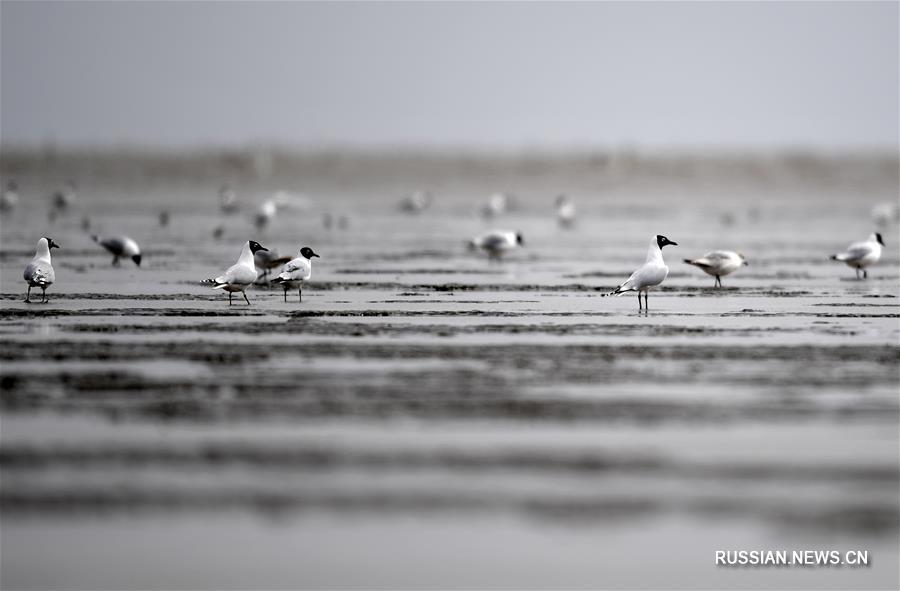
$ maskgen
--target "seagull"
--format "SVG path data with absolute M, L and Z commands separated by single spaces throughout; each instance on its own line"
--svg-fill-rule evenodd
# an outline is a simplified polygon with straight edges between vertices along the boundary
M 30 288 L 39 286 L 42 290 L 42 303 L 48 303 L 45 292 L 47 287 L 54 283 L 55 279 L 55 273 L 51 263 L 50 249 L 60 247 L 51 238 L 43 237 L 38 241 L 36 252 L 34 257 L 24 270 L 23 277 L 28 285 L 28 288 L 25 303 L 31 303 L 30 296 Z
M 227 214 L 234 214 L 239 208 L 236 193 L 227 185 L 223 185 L 219 191 L 219 200 L 222 213 Z
M 420 213 L 429 207 L 433 201 L 433 196 L 428 191 L 417 191 L 403 198 L 400 203 L 400 209 L 405 212 L 415 214 Z
M 574 204 L 565 194 L 557 196 L 556 203 L 557 219 L 561 227 L 570 227 L 574 224 L 576 215 L 576 209 Z
M 866 242 L 859 242 L 851 244 L 844 252 L 832 255 L 830 259 L 844 262 L 849 266 L 855 268 L 857 279 L 859 279 L 860 270 L 862 270 L 863 278 L 867 278 L 867 272 L 865 268 L 878 262 L 881 256 L 884 243 L 880 233 L 871 233 Z
M 73 180 L 67 180 L 64 184 L 62 188 L 56 190 L 51 197 L 52 208 L 60 212 L 64 211 L 74 204 L 76 197 L 76 186 Z
M 502 254 L 509 250 L 513 249 L 520 245 L 524 245 L 523 237 L 521 233 L 513 231 L 499 230 L 492 230 L 473 239 L 468 243 L 470 249 L 480 249 L 486 252 L 491 260 L 500 260 Z
M 273 283 L 279 283 L 283 286 L 284 292 L 284 301 L 287 302 L 287 291 L 292 288 L 297 288 L 299 300 L 302 302 L 302 283 L 311 278 L 311 258 L 320 256 L 309 247 L 303 247 L 300 251 L 298 257 L 288 262 L 285 266 L 284 270 L 273 281 Z
M 727 275 L 748 264 L 743 254 L 731 251 L 713 251 L 705 254 L 701 257 L 696 259 L 684 259 L 685 263 L 698 267 L 710 275 L 716 277 L 715 286 L 722 287 L 721 276 Z
M 6 184 L 5 188 L 0 196 L 0 211 L 7 212 L 14 210 L 19 201 L 18 188 L 16 181 L 10 179 Z
M 271 270 L 275 269 L 285 264 L 292 259 L 288 256 L 279 256 L 276 250 L 259 250 L 254 255 L 254 264 L 258 274 L 257 280 L 268 276 Z
M 871 212 L 872 218 L 876 225 L 881 228 L 885 228 L 891 224 L 900 221 L 900 204 L 893 202 L 882 202 L 873 206 Z
M 285 209 L 299 211 L 305 211 L 311 209 L 315 204 L 314 200 L 307 195 L 286 190 L 277 190 L 270 198 L 279 209 Z
M 112 263 L 113 266 L 119 266 L 119 257 L 125 257 L 129 258 L 138 266 L 140 266 L 142 258 L 138 244 L 132 239 L 126 236 L 119 236 L 104 238 L 93 234 L 92 239 L 105 248 L 114 256 Z
M 605 296 L 616 295 L 630 291 L 638 291 L 639 310 L 641 310 L 641 293 L 644 293 L 645 307 L 648 311 L 648 295 L 649 289 L 660 284 L 667 278 L 668 268 L 664 262 L 661 249 L 667 245 L 678 246 L 676 243 L 661 235 L 657 235 L 651 239 L 645 263 L 633 273 L 627 280 Z
M 255 223 L 257 230 L 262 231 L 269 223 L 272 218 L 276 215 L 278 207 L 273 199 L 268 199 L 261 204 L 255 216 Z
M 480 211 L 485 218 L 491 218 L 497 216 L 506 212 L 510 206 L 512 201 L 512 196 L 506 193 L 499 192 L 491 195 Z
M 257 274 L 254 262 L 254 256 L 256 252 L 268 250 L 255 241 L 251 240 L 243 245 L 238 261 L 220 276 L 208 281 L 214 284 L 212 289 L 223 289 L 229 293 L 229 305 L 232 305 L 232 297 L 234 292 L 241 292 L 249 306 L 249 301 L 244 290 L 256 280 Z

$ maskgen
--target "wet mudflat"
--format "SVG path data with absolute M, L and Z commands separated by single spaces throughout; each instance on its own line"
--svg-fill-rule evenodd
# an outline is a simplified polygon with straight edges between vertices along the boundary
M 44 198 L 56 177 L 24 166 L 20 183 L 35 194 L 3 222 L 0 234 L 0 496 L 3 588 L 697 587 L 897 588 L 900 403 L 900 265 L 897 227 L 882 230 L 889 248 L 865 282 L 826 255 L 872 232 L 869 207 L 896 194 L 896 174 L 873 165 L 827 179 L 781 168 L 759 183 L 730 168 L 688 179 L 565 167 L 556 162 L 536 176 L 516 168 L 465 176 L 403 168 L 385 176 L 326 166 L 245 182 L 243 214 L 224 218 L 215 207 L 219 177 L 204 171 L 136 177 L 95 169 L 81 185 L 79 209 L 48 223 Z M 289 254 L 308 244 L 320 254 L 302 298 L 262 285 L 248 291 L 251 307 L 200 284 L 230 266 L 248 237 Z M 869 549 L 868 568 L 716 569 L 715 549 Z M 680 244 L 664 250 L 671 276 L 639 315 L 635 296 L 602 297 L 643 261 L 649 237 L 661 232 Z M 53 253 L 57 276 L 48 304 L 25 304 L 21 272 L 41 234 L 64 246 Z M 287 212 L 261 232 L 249 221 L 256 196 L 283 187 L 310 192 L 313 208 Z M 522 230 L 527 246 L 495 264 L 465 250 L 464 240 L 492 226 Z M 99 233 L 128 233 L 146 248 L 143 265 L 116 268 L 80 227 L 83 215 Z M 739 249 L 751 263 L 713 290 L 713 279 L 680 261 L 715 248 Z M 433 208 L 413 217 L 395 210 L 398 197 L 427 179 L 442 189 Z M 497 188 L 517 190 L 520 208 L 488 223 L 472 212 Z M 582 211 L 574 229 L 558 228 L 550 205 L 558 190 L 569 190 Z M 325 227 L 325 214 L 346 216 L 346 227 Z M 166 229 L 155 222 L 161 207 L 173 214 Z M 852 189 L 862 195 L 852 208 L 842 196 Z M 227 229 L 217 242 L 211 232 L 219 223 Z

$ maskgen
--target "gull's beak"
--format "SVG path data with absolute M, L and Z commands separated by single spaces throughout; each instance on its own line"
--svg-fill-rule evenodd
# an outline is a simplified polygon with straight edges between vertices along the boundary
M 749 262 L 745 260 L 744 260 L 742 264 L 745 266 L 749 266 Z
M 311 256 L 314 257 L 321 258 L 318 254 L 314 253 L 313 252 Z
M 60 246 L 52 240 L 49 240 L 48 247 L 49 249 L 56 248 L 60 248 Z
M 671 245 L 677 246 L 678 244 L 676 242 L 672 241 L 668 241 L 668 244 Z

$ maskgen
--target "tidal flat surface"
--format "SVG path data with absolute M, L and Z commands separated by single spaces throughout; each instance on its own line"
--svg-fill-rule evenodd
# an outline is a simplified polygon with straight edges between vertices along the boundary
M 900 469 L 900 233 L 896 224 L 880 228 L 888 248 L 865 282 L 827 256 L 875 231 L 869 209 L 898 195 L 896 162 L 769 159 L 743 161 L 564 159 L 275 159 L 262 171 L 240 159 L 182 162 L 109 154 L 102 158 L 12 158 L 2 162 L 3 177 L 18 179 L 23 200 L 0 224 L 0 430 L 1 588 L 898 588 Z M 234 264 L 243 241 L 251 238 L 289 255 L 308 245 L 320 254 L 302 298 L 262 284 L 248 290 L 251 306 L 200 283 Z M 869 550 L 868 568 L 724 568 L 714 566 L 715 549 Z M 650 312 L 638 314 L 636 296 L 602 297 L 643 262 L 650 237 L 660 232 L 680 244 L 664 250 L 670 278 L 649 297 Z M 63 245 L 52 253 L 57 276 L 48 304 L 25 304 L 21 273 L 42 234 Z M 494 226 L 522 231 L 526 245 L 497 264 L 465 249 L 465 240 Z M 742 252 L 751 263 L 713 288 L 713 278 L 680 261 L 720 247 Z M 309 195 L 311 207 L 286 209 L 263 231 L 253 228 L 252 213 L 264 198 L 279 188 Z M 144 247 L 144 264 L 116 267 L 88 235 L 128 234 Z M 80 184 L 76 206 L 49 220 L 47 194 L 70 176 Z M 476 211 L 491 192 L 514 191 L 518 207 L 498 218 L 485 220 Z M 574 228 L 558 227 L 552 201 L 566 191 L 580 208 Z M 431 189 L 436 203 L 417 216 L 396 207 L 405 192 Z M 228 217 L 218 211 L 216 190 L 227 181 L 239 194 L 243 210 Z M 172 217 L 166 228 L 156 220 L 163 209 Z

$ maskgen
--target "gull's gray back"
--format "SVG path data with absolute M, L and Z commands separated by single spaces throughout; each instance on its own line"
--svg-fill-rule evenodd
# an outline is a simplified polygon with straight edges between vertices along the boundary
M 109 252 L 115 255 L 122 255 L 125 246 L 124 242 L 121 238 L 115 237 L 113 238 L 106 238 L 100 241 L 100 244 L 106 248 Z
M 847 261 L 854 261 L 862 259 L 871 254 L 873 249 L 872 245 L 868 243 L 856 243 L 849 246 L 845 253 Z
M 306 259 L 302 257 L 292 260 L 286 264 L 283 273 L 278 276 L 284 279 L 294 281 L 305 281 L 311 277 L 311 263 Z
M 716 264 L 728 261 L 732 259 L 731 253 L 727 251 L 713 251 L 708 253 L 702 257 L 710 261 L 711 263 Z
M 501 248 L 507 244 L 506 237 L 503 235 L 494 233 L 495 234 L 490 234 L 484 237 L 480 246 L 485 249 L 496 249 Z
M 222 276 L 216 278 L 215 281 L 219 283 L 232 284 L 241 284 L 248 285 L 256 281 L 257 275 L 255 268 L 238 263 L 229 268 Z
M 55 281 L 55 273 L 51 265 L 44 261 L 33 261 L 27 265 L 23 274 L 24 279 L 33 287 L 42 286 L 47 286 L 51 284 Z

